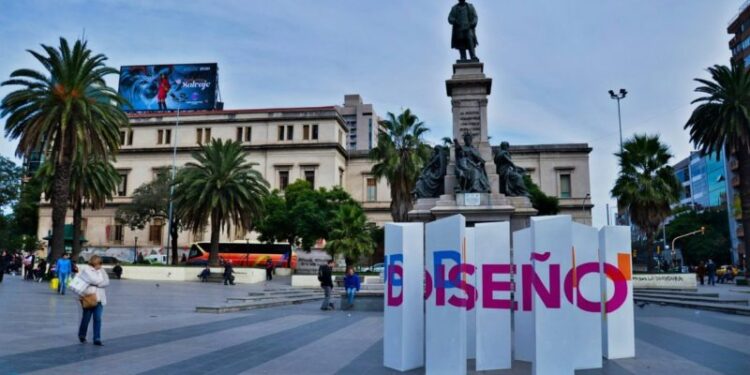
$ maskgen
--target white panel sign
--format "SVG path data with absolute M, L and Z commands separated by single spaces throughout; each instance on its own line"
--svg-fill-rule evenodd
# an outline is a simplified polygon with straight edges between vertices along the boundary
M 385 224 L 385 256 L 386 262 L 384 272 L 386 290 L 384 301 L 384 366 L 401 371 L 406 371 L 424 366 L 424 304 L 423 291 L 424 273 L 423 262 L 424 256 L 423 223 L 407 223 Z
M 463 262 L 461 257 L 465 244 L 465 219 L 461 214 L 449 217 L 426 224 L 425 268 L 432 274 L 432 281 L 427 289 L 429 296 L 426 302 L 426 351 L 425 366 L 427 374 L 466 375 L 466 303 L 468 298 L 461 287 L 463 283 L 459 265 Z M 454 272 L 453 278 L 449 277 L 449 272 Z
M 514 295 L 515 297 L 516 309 L 513 313 L 513 359 L 520 361 L 531 362 L 533 359 L 534 336 L 533 317 L 531 309 L 523 309 L 521 297 L 523 294 L 523 285 L 521 282 L 521 270 L 523 264 L 529 264 L 532 245 L 531 240 L 531 229 L 527 228 L 513 233 L 513 266 L 517 269 L 514 277 L 515 291 Z
M 571 303 L 577 308 L 573 309 L 574 326 L 587 328 L 577 330 L 575 335 L 577 344 L 574 354 L 575 369 L 590 369 L 602 367 L 602 341 L 601 330 L 602 308 L 601 302 L 598 244 L 598 231 L 592 227 L 572 222 L 573 260 L 572 271 L 563 270 L 566 274 L 563 289 L 565 293 L 564 303 Z
M 604 270 L 601 275 L 601 288 L 604 302 L 606 301 L 602 323 L 603 343 L 603 356 L 608 359 L 631 358 L 635 356 L 634 322 L 633 302 L 632 263 L 630 228 L 626 226 L 608 226 L 601 229 L 599 233 L 599 241 L 600 261 Z
M 572 263 L 572 236 L 570 216 L 561 215 L 557 216 L 531 218 L 532 239 L 531 268 L 524 265 L 522 271 L 522 281 L 525 290 L 522 296 L 522 303 L 525 307 L 531 301 L 534 319 L 534 352 L 531 372 L 535 375 L 574 375 L 573 353 L 578 347 L 575 334 L 574 325 L 570 323 L 574 313 L 572 305 L 561 303 L 562 272 L 570 270 Z
M 476 266 L 479 262 L 476 261 L 475 250 L 475 228 L 465 228 L 465 234 L 466 240 L 464 250 L 462 256 L 463 262 L 475 266 L 473 274 L 464 273 L 461 278 L 470 285 L 474 286 L 472 298 L 474 298 L 474 307 L 467 310 L 467 359 L 476 359 L 477 320 L 477 311 L 480 306 L 477 297 L 476 289 L 477 285 L 476 278 Z
M 512 303 L 511 299 L 510 230 L 508 222 L 477 224 L 474 229 L 475 249 L 473 262 L 476 266 L 476 280 L 478 299 L 476 311 L 476 329 L 479 334 L 476 335 L 476 370 L 481 371 L 505 369 L 511 369 L 511 315 Z

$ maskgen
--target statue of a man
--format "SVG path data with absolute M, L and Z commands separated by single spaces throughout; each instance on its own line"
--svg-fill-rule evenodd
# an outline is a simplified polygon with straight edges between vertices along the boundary
M 475 48 L 478 44 L 475 30 L 478 22 L 478 17 L 473 5 L 463 0 L 459 0 L 458 4 L 454 5 L 450 12 L 448 20 L 453 27 L 452 35 L 451 48 L 460 50 L 460 60 L 466 60 L 466 51 L 468 50 L 472 61 L 479 61 L 475 53 Z
M 432 156 L 421 172 L 416 183 L 414 191 L 412 193 L 415 198 L 436 198 L 445 193 L 444 190 L 444 179 L 446 174 L 449 161 L 449 155 L 450 151 L 447 146 L 436 145 L 433 149 Z
M 517 166 L 513 163 L 511 155 L 509 151 L 509 142 L 502 142 L 499 151 L 494 154 L 494 161 L 496 165 L 496 171 L 499 177 L 499 192 L 508 196 L 529 196 L 524 180 L 525 169 Z
M 461 146 L 458 140 L 454 140 L 456 165 L 455 166 L 455 171 L 458 182 L 456 189 L 457 193 L 490 193 L 490 185 L 488 177 L 485 170 L 485 163 L 480 153 L 472 144 L 472 135 L 468 132 L 463 135 L 465 145 Z

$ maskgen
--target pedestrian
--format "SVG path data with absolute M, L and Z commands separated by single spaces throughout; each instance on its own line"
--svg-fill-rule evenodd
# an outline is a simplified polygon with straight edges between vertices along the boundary
M 700 281 L 700 285 L 704 285 L 704 280 L 706 273 L 706 267 L 704 262 L 700 261 L 696 271 L 696 275 L 699 281 Z
M 234 272 L 232 262 L 231 260 L 227 260 L 224 264 L 224 270 L 223 277 L 224 285 L 235 285 L 234 281 L 235 277 L 233 275 Z
M 272 276 L 274 269 L 274 265 L 271 259 L 269 258 L 266 263 L 265 265 L 266 273 L 266 280 L 268 281 L 272 280 Z
M 23 261 L 23 272 L 24 280 L 32 280 L 33 278 L 34 261 L 35 257 L 32 253 L 27 253 L 27 254 Z
M 181 261 L 182 265 L 183 264 L 187 263 L 187 258 L 185 254 L 182 254 Z
M 7 258 L 7 251 L 3 250 L 1 254 L 0 255 L 0 283 L 2 283 L 7 267 L 8 269 Z
M 116 261 L 115 265 L 113 268 L 113 272 L 118 280 L 120 280 L 123 272 L 123 269 L 120 264 L 119 261 Z
M 347 308 L 352 308 L 357 293 L 360 289 L 360 280 L 359 275 L 355 273 L 353 268 L 349 267 L 344 278 L 344 284 L 347 296 L 348 304 Z
M 72 271 L 72 265 L 70 259 L 69 260 L 70 254 L 68 253 L 64 253 L 62 258 L 58 259 L 56 267 L 58 280 L 59 280 L 58 293 L 62 295 L 65 295 L 67 280 Z
M 35 271 L 35 278 L 37 282 L 42 282 L 44 279 L 45 271 L 47 267 L 47 264 L 45 259 L 40 259 L 39 263 Z
M 210 268 L 208 264 L 207 264 L 200 274 L 197 276 L 200 278 L 201 282 L 207 282 L 211 272 L 210 273 Z
M 93 315 L 93 339 L 94 345 L 102 346 L 101 336 L 101 332 L 103 308 L 107 303 L 105 289 L 109 284 L 109 278 L 106 271 L 102 269 L 102 261 L 101 257 L 97 255 L 93 255 L 89 260 L 88 265 L 84 265 L 77 277 L 81 278 L 85 283 L 89 285 L 85 290 L 82 300 L 86 298 L 85 296 L 95 295 L 96 300 L 94 306 L 90 307 L 86 307 L 82 301 L 83 310 L 83 314 L 78 333 L 79 340 L 82 344 L 86 342 L 87 333 L 89 322 Z
M 323 302 L 321 306 L 321 310 L 335 310 L 334 304 L 330 301 L 333 285 L 332 275 L 334 264 L 335 264 L 333 258 L 327 262 L 327 265 L 320 265 L 318 272 L 318 279 L 321 283 L 324 293 L 324 298 Z
M 706 269 L 707 269 L 708 279 L 708 285 L 712 285 L 713 286 L 715 285 L 716 269 L 716 264 L 711 260 L 713 259 L 709 259 L 708 262 Z

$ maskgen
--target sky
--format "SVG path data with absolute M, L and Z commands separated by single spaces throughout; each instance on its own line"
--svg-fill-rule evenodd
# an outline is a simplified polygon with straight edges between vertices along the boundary
M 40 44 L 57 45 L 60 35 L 71 40 L 84 35 L 93 51 L 106 54 L 110 66 L 169 63 L 218 62 L 221 97 L 227 109 L 330 105 L 343 103 L 344 94 L 359 93 L 381 116 L 410 107 L 431 130 L 427 139 L 436 142 L 451 133 L 451 108 L 444 81 L 450 77 L 457 52 L 449 48 L 451 30 L 446 17 L 455 0 L 230 0 L 156 1 L 134 0 L 0 0 L 0 80 L 5 80 L 15 68 L 41 68 L 26 50 L 40 50 Z M 622 102 L 623 137 L 638 133 L 659 134 L 674 155 L 673 164 L 687 156 L 693 148 L 683 127 L 692 111 L 691 101 L 696 98 L 694 78 L 707 78 L 706 67 L 730 62 L 728 24 L 744 0 L 472 0 L 479 16 L 477 53 L 494 83 L 488 109 L 490 136 L 494 144 L 507 139 L 511 144 L 588 143 L 593 149 L 590 161 L 594 226 L 606 225 L 606 204 L 615 205 L 609 193 L 618 172 L 614 155 L 619 146 L 616 102 L 610 99 L 607 90 L 625 88 L 630 92 Z M 14 156 L 16 141 L 0 138 L 0 155 Z M 107 82 L 116 87 L 118 79 L 112 75 Z M 11 90 L 0 87 L 0 98 Z

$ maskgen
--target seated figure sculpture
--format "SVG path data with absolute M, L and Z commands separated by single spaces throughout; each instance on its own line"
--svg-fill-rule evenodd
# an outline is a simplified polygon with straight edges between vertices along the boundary
M 427 163 L 422 170 L 412 193 L 416 199 L 423 198 L 437 198 L 444 193 L 444 181 L 449 160 L 449 147 L 437 145 L 433 149 L 432 155 Z
M 511 155 L 509 151 L 509 142 L 502 142 L 499 151 L 495 153 L 494 158 L 497 173 L 499 177 L 499 192 L 508 196 L 529 196 L 524 180 L 525 169 L 517 166 L 513 163 Z
M 469 132 L 463 134 L 464 142 L 463 147 L 456 138 L 454 141 L 456 162 L 455 171 L 457 180 L 456 193 L 490 193 L 490 187 L 489 180 L 485 170 L 485 162 L 482 158 L 480 153 L 472 144 L 472 136 Z

